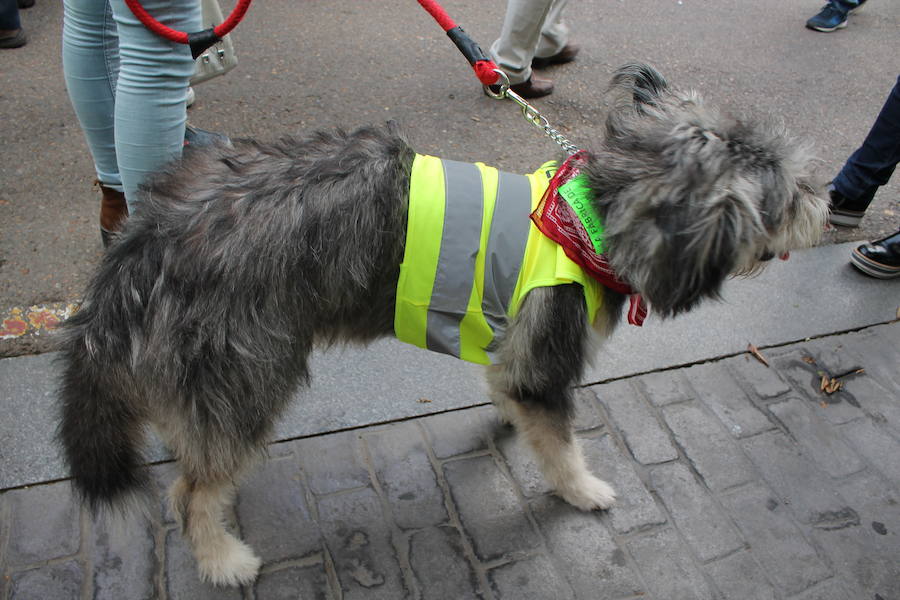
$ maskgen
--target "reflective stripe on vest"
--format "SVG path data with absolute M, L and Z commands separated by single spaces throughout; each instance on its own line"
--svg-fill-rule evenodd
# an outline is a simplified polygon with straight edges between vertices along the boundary
M 412 166 L 406 247 L 398 284 L 395 317 L 395 332 L 399 340 L 476 363 L 487 364 L 494 362 L 493 350 L 525 294 L 535 287 L 577 282 L 584 288 L 589 317 L 592 321 L 599 302 L 600 287 L 565 256 L 561 248 L 538 232 L 528 217 L 540 198 L 553 171 L 546 166 L 534 174 L 518 175 L 501 172 L 480 163 L 472 164 L 417 155 Z

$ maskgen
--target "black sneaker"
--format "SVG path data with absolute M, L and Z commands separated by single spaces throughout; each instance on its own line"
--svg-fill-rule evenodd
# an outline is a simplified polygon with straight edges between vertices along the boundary
M 900 229 L 893 234 L 880 240 L 864 244 L 853 250 L 851 254 L 851 263 L 856 267 L 868 275 L 883 279 L 888 279 L 900 277 Z
M 27 43 L 27 37 L 23 29 L 21 28 L 14 30 L 3 30 L 0 34 L 0 48 L 5 49 L 10 49 L 22 47 Z
M 821 9 L 819 13 L 809 19 L 806 23 L 807 28 L 822 32 L 831 32 L 847 26 L 847 19 L 848 13 L 843 11 L 830 2 Z
M 830 198 L 830 207 L 829 222 L 833 225 L 848 227 L 858 227 L 864 215 L 868 203 L 861 204 L 850 200 L 834 189 L 833 185 L 829 185 L 827 190 Z

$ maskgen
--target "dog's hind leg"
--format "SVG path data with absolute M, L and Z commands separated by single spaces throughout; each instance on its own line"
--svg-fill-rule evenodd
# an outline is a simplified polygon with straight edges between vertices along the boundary
M 249 546 L 227 531 L 224 524 L 226 508 L 232 503 L 236 491 L 232 480 L 197 480 L 183 474 L 172 484 L 169 494 L 170 503 L 193 549 L 201 579 L 216 585 L 234 586 L 248 584 L 256 578 L 261 562 Z
M 177 457 L 182 473 L 169 488 L 170 506 L 193 550 L 201 579 L 216 585 L 234 586 L 248 584 L 256 578 L 261 562 L 251 548 L 226 529 L 226 514 L 234 499 L 237 477 L 264 452 L 261 445 L 239 440 L 234 434 L 227 434 L 214 425 L 188 422 L 172 418 L 160 430 Z
M 571 386 L 577 383 L 583 369 L 588 341 L 588 327 L 580 288 L 574 284 L 531 291 L 501 345 L 499 363 L 489 368 L 487 377 L 492 398 L 501 411 L 501 416 L 509 419 L 534 452 L 541 472 L 560 497 L 581 510 L 607 509 L 616 499 L 612 487 L 589 472 L 572 427 L 573 397 Z

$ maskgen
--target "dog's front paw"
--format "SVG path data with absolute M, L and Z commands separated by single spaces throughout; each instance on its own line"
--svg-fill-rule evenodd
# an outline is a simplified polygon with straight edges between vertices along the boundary
M 230 535 L 228 535 L 220 546 L 212 549 L 202 555 L 198 554 L 198 567 L 201 580 L 220 586 L 239 586 L 251 583 L 255 580 L 261 565 L 261 560 L 246 544 Z
M 590 474 L 586 474 L 570 484 L 557 488 L 557 494 L 570 504 L 582 510 L 588 511 L 609 508 L 614 504 L 616 497 L 615 492 L 611 486 L 604 481 Z

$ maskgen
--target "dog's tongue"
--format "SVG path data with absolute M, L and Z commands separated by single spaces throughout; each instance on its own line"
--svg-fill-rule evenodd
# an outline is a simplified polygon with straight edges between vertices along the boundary
M 780 259 L 784 261 L 789 259 L 790 254 L 789 252 L 785 252 L 779 256 Z

